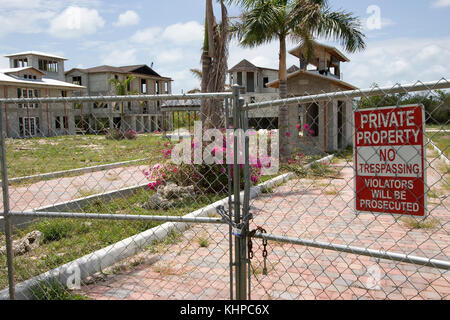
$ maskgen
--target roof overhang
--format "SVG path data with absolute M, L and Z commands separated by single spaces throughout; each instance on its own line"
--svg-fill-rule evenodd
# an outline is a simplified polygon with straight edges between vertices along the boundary
M 70 90 L 82 90 L 86 87 L 76 85 L 69 83 L 57 80 L 47 78 L 43 78 L 38 80 L 25 80 L 17 79 L 8 75 L 4 73 L 0 73 L 0 85 L 13 86 L 19 86 L 23 87 L 24 86 L 44 88 L 56 88 Z
M 319 48 L 322 48 L 329 53 L 336 57 L 342 62 L 348 62 L 350 61 L 341 51 L 334 47 L 319 43 L 319 42 L 312 40 L 313 48 L 315 50 Z M 301 55 L 304 49 L 304 45 L 303 43 L 298 46 L 290 50 L 289 53 L 299 58 L 300 58 Z
M 30 66 L 27 67 L 15 68 L 6 69 L 2 70 L 0 70 L 1 73 L 7 74 L 11 74 L 23 71 L 32 69 L 33 70 L 42 75 L 45 75 L 45 73 L 34 67 Z
M 42 52 L 34 51 L 25 51 L 27 52 L 22 52 L 13 54 L 5 55 L 4 57 L 8 58 L 15 57 L 31 55 L 34 55 L 42 57 L 51 58 L 61 60 L 68 60 L 66 58 Z
M 307 76 L 313 77 L 331 82 L 345 89 L 350 90 L 354 90 L 358 89 L 358 88 L 348 83 L 341 80 L 321 75 L 317 73 L 304 70 L 299 70 L 299 71 L 292 73 L 287 76 L 287 80 L 288 80 L 299 77 L 309 77 Z M 268 87 L 275 88 L 279 88 L 279 79 L 278 79 L 267 84 Z

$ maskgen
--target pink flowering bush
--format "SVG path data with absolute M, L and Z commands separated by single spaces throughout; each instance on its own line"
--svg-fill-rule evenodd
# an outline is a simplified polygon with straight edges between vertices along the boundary
M 307 124 L 305 124 L 303 128 L 306 136 L 310 138 L 311 137 L 315 134 L 314 130 L 311 130 L 309 125 Z
M 173 146 L 170 142 L 160 143 L 162 156 L 165 160 L 161 163 L 155 165 L 144 172 L 149 182 L 149 189 L 154 190 L 165 183 L 172 182 L 180 186 L 188 186 L 193 185 L 198 193 L 225 193 L 228 188 L 228 167 L 226 163 L 227 150 L 226 139 L 224 136 L 223 144 L 219 147 L 212 148 L 211 156 L 218 156 L 223 155 L 223 164 L 186 164 L 176 165 L 172 163 L 171 158 Z M 259 183 L 263 167 L 263 162 L 250 155 L 251 173 L 251 181 L 254 186 Z M 194 150 L 197 145 L 194 141 L 191 145 L 192 163 L 194 163 Z M 243 187 L 245 182 L 244 179 L 243 170 L 241 170 L 241 186 Z M 205 142 L 201 149 L 203 153 L 208 143 Z M 230 168 L 232 180 L 234 167 L 232 164 Z M 239 166 L 243 169 L 243 164 Z
M 138 133 L 133 130 L 128 130 L 124 132 L 117 128 L 112 128 L 114 129 L 109 129 L 106 134 L 106 139 L 111 140 L 122 140 L 126 139 L 129 140 L 133 140 L 137 139 Z
M 138 133 L 136 131 L 132 130 L 129 130 L 125 131 L 123 135 L 125 139 L 130 140 L 136 140 L 138 135 Z

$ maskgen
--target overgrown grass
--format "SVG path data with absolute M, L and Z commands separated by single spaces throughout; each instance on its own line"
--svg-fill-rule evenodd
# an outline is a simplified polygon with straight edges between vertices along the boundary
M 401 221 L 405 223 L 409 228 L 414 229 L 435 229 L 440 225 L 440 221 L 438 219 L 432 218 L 427 218 L 424 220 L 420 220 L 413 217 L 405 217 L 407 218 L 402 218 Z
M 144 134 L 138 136 L 137 140 L 124 140 L 120 141 L 108 140 L 103 135 L 69 136 L 63 136 L 47 138 L 19 139 L 7 139 L 6 144 L 8 167 L 8 173 L 10 178 L 60 171 L 125 161 L 147 158 L 153 158 L 160 153 L 155 153 L 155 149 L 158 149 L 158 141 L 162 138 L 151 134 Z
M 427 135 L 445 155 L 448 159 L 450 156 L 450 134 L 442 132 L 443 133 L 428 133 Z
M 41 282 L 37 285 L 31 290 L 34 300 L 88 300 L 88 298 L 82 295 L 73 293 L 56 281 L 50 282 Z
M 450 131 L 450 124 L 438 124 L 440 125 L 432 124 L 427 124 L 426 126 L 426 130 L 446 130 Z
M 198 239 L 198 243 L 200 247 L 205 248 L 209 247 L 210 244 L 208 239 L 205 237 L 201 237 Z
M 351 147 L 345 148 L 347 149 L 337 151 L 335 154 L 335 155 L 334 161 L 345 160 L 343 161 L 349 162 L 353 162 L 354 159 L 353 158 L 354 152 L 353 147 L 349 146 Z
M 82 198 L 88 197 L 93 195 L 100 194 L 104 192 L 104 190 L 102 189 L 92 188 L 94 189 L 86 188 L 81 188 L 76 192 L 78 192 L 78 196 Z
M 44 235 L 44 240 L 41 246 L 22 256 L 15 257 L 14 262 L 16 273 L 16 281 L 20 282 L 69 262 L 134 235 L 160 225 L 160 222 L 140 221 L 127 221 L 87 220 L 65 219 L 61 220 L 55 219 L 46 219 L 29 226 L 24 230 L 15 230 L 14 238 L 19 239 L 29 232 L 39 229 Z M 157 215 L 181 216 L 224 198 L 225 194 L 213 195 L 202 194 L 193 199 L 185 199 L 176 203 L 174 207 L 168 210 L 149 211 L 141 207 L 149 198 L 151 192 L 147 190 L 141 190 L 131 196 L 117 199 L 109 202 L 95 201 L 81 209 L 85 212 L 122 214 Z M 5 288 L 7 284 L 6 256 L 0 256 L 0 288 Z M 172 234 L 163 241 L 174 241 L 179 235 Z M 161 247 L 161 243 L 154 243 L 155 248 Z

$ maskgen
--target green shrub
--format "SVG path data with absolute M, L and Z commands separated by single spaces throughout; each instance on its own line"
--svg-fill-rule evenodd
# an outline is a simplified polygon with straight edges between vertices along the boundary
M 71 223 L 63 220 L 55 219 L 53 220 L 46 220 L 38 223 L 37 229 L 43 233 L 43 241 L 46 243 L 60 240 L 68 236 L 73 229 L 73 227 Z
M 88 298 L 84 296 L 72 293 L 60 283 L 54 280 L 47 282 L 41 282 L 34 286 L 31 290 L 33 300 L 87 300 Z

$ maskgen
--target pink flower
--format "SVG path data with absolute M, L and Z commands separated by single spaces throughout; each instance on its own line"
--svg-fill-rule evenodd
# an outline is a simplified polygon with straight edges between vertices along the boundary
M 168 150 L 163 150 L 162 152 L 165 157 L 170 157 L 172 153 L 172 150 L 170 149 L 166 149 Z
M 258 178 L 258 177 L 252 174 L 251 177 L 251 181 L 254 183 L 252 184 L 257 184 L 259 179 Z
M 310 128 L 308 124 L 305 124 L 304 127 L 305 130 L 309 130 L 309 128 Z
M 161 183 L 160 181 L 153 181 L 149 183 L 148 186 L 151 190 L 156 190 Z
M 299 130 L 301 127 L 301 125 L 299 124 L 295 127 Z
M 301 158 L 304 156 L 302 155 L 304 154 L 300 153 L 297 155 Z
M 290 132 L 286 132 L 286 136 L 289 137 L 291 136 L 291 133 Z

